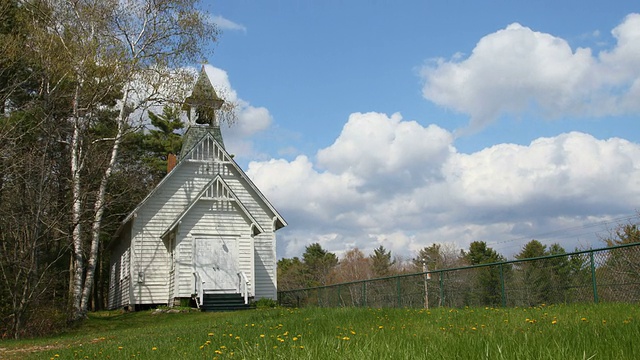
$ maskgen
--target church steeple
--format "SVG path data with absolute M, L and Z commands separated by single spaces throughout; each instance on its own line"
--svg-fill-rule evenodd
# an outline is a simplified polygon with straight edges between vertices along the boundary
M 185 155 L 198 141 L 208 133 L 211 133 L 216 140 L 224 147 L 224 144 L 219 121 L 216 117 L 216 111 L 221 108 L 224 102 L 217 94 L 203 66 L 190 96 L 186 98 L 181 109 L 186 112 L 189 124 L 187 129 L 183 137 L 183 142 L 181 152 L 181 157 Z

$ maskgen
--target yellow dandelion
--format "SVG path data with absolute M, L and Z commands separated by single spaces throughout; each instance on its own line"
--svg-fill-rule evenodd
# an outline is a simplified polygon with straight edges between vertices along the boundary
M 478 329 L 475 327 L 470 328 L 475 331 L 476 330 Z
M 303 349 L 304 349 L 304 346 L 301 346 L 298 348 Z
M 277 349 L 278 347 L 279 346 L 275 345 L 274 344 L 273 349 Z
M 602 321 L 603 326 L 604 325 L 605 325 L 607 321 L 604 319 Z
M 378 329 L 383 329 L 383 327 L 384 326 L 380 325 L 379 324 Z
M 353 335 L 357 334 L 356 333 L 356 332 L 352 330 L 349 332 Z
M 260 334 L 260 338 L 264 338 L 266 336 L 264 334 Z
M 341 339 L 347 341 L 350 340 L 350 338 L 346 336 Z
M 157 347 L 152 347 L 152 351 L 156 351 L 157 349 Z
M 226 349 L 226 346 L 222 345 L 221 347 L 220 345 L 220 349 Z
M 293 337 L 292 339 L 293 341 L 297 341 L 298 339 L 298 337 Z
M 555 325 L 556 323 L 557 325 L 557 320 L 555 319 L 553 320 L 552 320 L 551 324 Z
M 213 332 L 209 332 L 208 335 L 209 336 L 214 336 L 214 333 Z
M 198 348 L 201 350 L 203 350 L 204 349 L 204 345 L 202 345 Z
M 586 317 L 582 317 L 581 320 L 582 321 L 587 321 L 587 318 Z
M 214 352 L 219 355 L 222 354 L 222 351 L 218 350 L 215 350 Z
M 118 350 L 122 350 L 124 348 L 122 346 L 118 346 Z
M 241 337 L 237 336 L 236 335 L 235 340 L 239 340 L 240 338 Z

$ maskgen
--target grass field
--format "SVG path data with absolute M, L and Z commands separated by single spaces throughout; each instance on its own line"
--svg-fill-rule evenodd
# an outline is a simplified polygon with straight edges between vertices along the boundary
M 90 319 L 78 328 L 53 338 L 0 342 L 0 358 L 5 359 L 360 359 L 636 359 L 640 359 L 640 304 L 600 304 L 596 305 L 570 305 L 518 308 L 414 309 L 371 309 L 355 308 L 323 309 L 315 308 L 295 309 L 277 308 L 225 313 L 205 313 L 153 314 L 149 312 L 127 313 L 103 312 L 91 314 Z

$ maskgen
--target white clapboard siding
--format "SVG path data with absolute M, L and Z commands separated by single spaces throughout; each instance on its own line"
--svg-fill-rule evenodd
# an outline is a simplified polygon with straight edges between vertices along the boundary
M 258 298 L 266 297 L 275 299 L 277 294 L 276 283 L 276 270 L 275 237 L 273 227 L 273 214 L 261 200 L 258 194 L 253 191 L 246 183 L 239 173 L 234 169 L 228 178 L 224 178 L 226 182 L 239 199 L 265 231 L 265 232 L 254 237 L 255 279 L 255 297 Z
M 180 171 L 164 182 L 162 187 L 139 208 L 133 229 L 133 246 L 135 250 L 134 285 L 133 293 L 136 297 L 136 304 L 153 304 L 166 303 L 169 295 L 169 284 L 170 262 L 168 244 L 160 238 L 173 221 L 195 197 L 198 192 L 211 180 L 209 175 L 204 173 L 202 164 L 186 163 L 181 166 Z M 145 276 L 143 280 L 139 281 L 141 276 Z
M 200 199 L 181 221 L 177 238 L 180 239 L 178 245 L 178 280 L 176 292 L 181 297 L 189 296 L 195 292 L 195 279 L 193 273 L 194 248 L 193 242 L 197 236 L 233 236 L 238 242 L 238 269 L 246 274 L 251 284 L 253 283 L 252 274 L 252 251 L 251 222 L 233 201 L 230 206 L 221 204 L 221 201 L 209 199 Z
M 130 277 L 131 273 L 130 260 L 130 246 L 131 226 L 127 225 L 124 229 L 120 238 L 116 242 L 116 246 L 111 250 L 110 271 L 110 282 L 108 300 L 108 307 L 111 309 L 122 307 L 130 304 Z
M 276 267 L 274 218 L 279 219 L 279 227 L 287 225 L 222 147 L 216 142 L 211 134 L 206 134 L 178 164 L 127 218 L 112 249 L 112 262 L 113 276 L 109 291 L 109 307 L 114 308 L 128 305 L 167 304 L 174 298 L 189 297 L 195 292 L 194 263 L 194 240 L 197 235 L 220 235 L 234 237 L 238 243 L 238 269 L 248 277 L 250 296 L 276 298 Z M 117 276 L 125 266 L 128 276 Z M 168 240 L 175 235 L 175 241 Z

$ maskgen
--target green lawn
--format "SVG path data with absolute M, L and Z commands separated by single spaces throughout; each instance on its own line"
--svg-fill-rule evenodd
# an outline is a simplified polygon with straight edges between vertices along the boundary
M 9 341 L 0 342 L 0 358 L 7 359 L 224 359 L 512 359 L 640 359 L 640 306 L 636 304 L 600 304 L 596 305 L 570 305 L 521 308 L 415 309 L 376 309 L 356 308 L 322 309 L 315 308 L 297 309 L 276 308 L 224 313 L 207 313 L 153 314 L 146 312 L 120 314 L 103 312 L 94 314 L 79 328 L 58 337 L 15 342 Z

